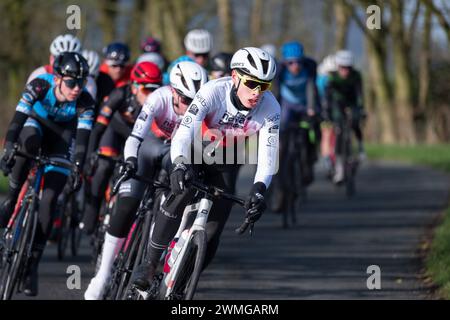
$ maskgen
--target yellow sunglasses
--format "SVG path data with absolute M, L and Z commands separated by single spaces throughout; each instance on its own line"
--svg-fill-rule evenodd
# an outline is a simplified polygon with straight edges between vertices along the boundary
M 242 75 L 238 72 L 236 72 L 237 75 L 244 85 L 249 88 L 253 90 L 256 90 L 259 86 L 260 91 L 263 92 L 269 90 L 271 87 L 272 82 L 267 82 L 259 80 L 257 80 L 246 75 Z

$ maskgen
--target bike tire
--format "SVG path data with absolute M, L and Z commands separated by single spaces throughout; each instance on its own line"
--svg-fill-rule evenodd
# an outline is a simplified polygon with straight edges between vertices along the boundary
M 174 288 L 173 293 L 178 296 L 181 296 L 181 300 L 192 300 L 195 293 L 205 260 L 207 244 L 207 236 L 205 231 L 200 230 L 193 233 L 187 252 L 182 258 L 181 265 L 180 264 L 181 270 L 176 279 L 173 280 L 174 284 Z M 167 286 L 164 280 L 161 283 L 159 296 L 162 301 L 166 299 Z
M 67 211 L 69 206 L 66 205 L 65 208 L 64 212 L 62 214 L 62 218 L 60 235 L 58 240 L 57 249 L 57 256 L 59 261 L 63 261 L 66 255 L 67 248 L 70 237 L 71 229 L 71 212 L 69 208 L 69 212 Z
M 27 203 L 21 208 L 22 212 L 20 214 L 13 227 L 15 231 L 13 232 L 20 232 L 19 238 L 17 241 L 16 246 L 12 245 L 17 248 L 13 254 L 12 260 L 10 266 L 9 271 L 2 284 L 2 300 L 11 300 L 13 294 L 19 279 L 20 275 L 21 275 L 25 265 L 26 259 L 25 251 L 29 241 L 28 241 L 32 232 L 33 220 L 32 222 L 34 207 L 32 200 L 31 203 Z M 18 224 L 23 222 L 20 218 L 23 213 L 26 219 L 25 225 L 23 226 L 22 231 L 18 229 Z

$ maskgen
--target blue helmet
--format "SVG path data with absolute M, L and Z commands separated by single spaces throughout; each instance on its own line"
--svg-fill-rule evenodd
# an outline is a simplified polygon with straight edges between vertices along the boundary
M 119 42 L 115 42 L 110 44 L 102 50 L 106 59 L 112 60 L 120 64 L 125 64 L 130 58 L 130 52 L 129 47 L 125 44 Z
M 298 60 L 302 59 L 304 55 L 304 51 L 303 46 L 302 44 L 296 41 L 291 41 L 293 42 L 288 42 L 283 45 L 281 49 L 282 52 L 282 56 L 283 60 L 287 60 L 298 59 Z

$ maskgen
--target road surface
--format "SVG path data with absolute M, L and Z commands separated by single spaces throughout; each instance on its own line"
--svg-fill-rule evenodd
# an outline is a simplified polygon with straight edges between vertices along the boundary
M 233 231 L 242 221 L 243 211 L 235 206 L 222 236 L 222 241 L 214 261 L 201 277 L 195 299 L 430 299 L 430 288 L 419 278 L 422 267 L 419 249 L 426 232 L 448 203 L 449 177 L 440 172 L 426 168 L 390 162 L 372 162 L 361 168 L 357 178 L 357 195 L 351 200 L 346 199 L 343 188 L 337 188 L 325 179 L 323 172 L 317 174 L 316 183 L 309 189 L 309 201 L 298 214 L 298 225 L 287 230 L 281 229 L 281 216 L 267 212 L 256 225 L 254 235 L 237 236 Z M 80 257 L 59 263 L 56 258 L 56 246 L 48 246 L 40 268 L 40 294 L 36 299 L 81 299 L 93 273 L 93 267 L 90 263 L 88 241 L 84 239 Z M 81 273 L 81 289 L 67 289 L 67 268 L 71 265 L 79 266 Z M 238 186 L 238 194 L 245 196 L 251 184 L 252 168 L 247 167 L 242 170 Z M 368 266 L 378 266 L 380 270 L 381 289 L 368 290 Z M 14 299 L 25 299 L 24 295 L 16 295 Z

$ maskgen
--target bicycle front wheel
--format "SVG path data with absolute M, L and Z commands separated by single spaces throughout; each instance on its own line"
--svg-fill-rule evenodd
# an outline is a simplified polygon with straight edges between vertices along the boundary
M 166 298 L 167 286 L 164 280 L 161 282 L 160 293 L 160 298 L 164 300 L 166 299 L 181 300 L 192 300 L 195 293 L 201 272 L 202 271 L 205 259 L 207 244 L 206 231 L 200 230 L 193 233 L 191 240 L 188 245 L 189 245 L 180 263 L 180 270 L 177 276 L 173 281 L 173 289 L 171 294 Z

